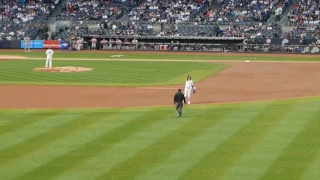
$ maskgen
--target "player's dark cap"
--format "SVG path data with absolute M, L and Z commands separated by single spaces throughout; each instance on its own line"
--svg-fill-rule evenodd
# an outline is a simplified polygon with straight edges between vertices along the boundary
M 181 92 L 181 89 L 178 89 L 178 92 Z

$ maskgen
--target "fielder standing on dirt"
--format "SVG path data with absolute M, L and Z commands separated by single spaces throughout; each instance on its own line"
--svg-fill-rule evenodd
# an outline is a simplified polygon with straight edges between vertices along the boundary
M 177 114 L 176 118 L 177 116 L 177 118 L 181 117 L 182 113 L 183 104 L 186 104 L 185 96 L 184 95 L 181 91 L 181 89 L 178 89 L 178 91 L 174 96 L 174 103 L 176 108 Z
M 196 87 L 194 87 L 194 82 L 193 84 L 192 77 L 189 75 L 188 74 L 186 81 L 185 87 L 184 96 L 187 97 L 188 101 L 188 104 L 191 104 L 191 96 L 192 92 L 195 93 L 196 91 L 195 92 Z
M 47 59 L 46 57 L 46 62 L 45 67 L 47 68 L 49 68 L 47 67 L 52 68 L 52 58 L 54 53 L 52 49 L 50 47 L 48 50 L 47 48 L 45 55 L 46 53 Z

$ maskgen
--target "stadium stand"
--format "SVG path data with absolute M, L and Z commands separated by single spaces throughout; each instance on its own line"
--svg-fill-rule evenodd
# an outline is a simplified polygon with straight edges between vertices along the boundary
M 287 25 L 292 26 L 293 26 L 292 30 L 288 31 L 287 38 L 291 38 L 312 39 L 319 39 L 320 37 L 320 0 L 301 0 L 296 3 L 295 3 L 293 7 L 289 12 L 286 19 L 287 23 Z
M 72 36 L 76 37 L 80 37 L 81 36 L 89 33 L 89 29 L 87 25 L 79 24 L 78 24 L 71 27 L 65 27 L 64 29 L 60 29 L 54 34 L 52 34 L 51 39 L 60 40 L 58 39 L 65 40 L 69 40 Z
M 71 27 L 67 27 L 59 28 L 58 31 L 51 36 L 51 39 L 69 39 L 73 36 L 79 37 L 79 36 L 91 34 L 93 35 L 118 34 L 124 34 L 126 30 L 120 23 L 115 21 L 119 19 L 124 16 L 122 15 L 128 14 L 130 10 L 139 4 L 140 0 L 132 0 L 128 1 L 120 0 L 108 0 L 90 1 L 72 0 L 68 0 L 65 7 L 63 8 L 63 12 L 56 17 L 56 20 L 71 20 L 72 22 Z M 113 28 L 115 26 L 118 28 Z
M 294 28 L 288 33 L 287 38 L 301 38 L 314 39 L 318 39 L 320 36 L 320 28 L 310 27 L 300 26 L 296 26 L 298 27 Z
M 155 22 L 160 23 L 178 23 L 192 21 L 196 21 L 201 18 L 201 14 L 206 11 L 207 5 L 207 0 L 154 0 L 152 1 L 148 0 L 140 2 L 139 6 L 130 11 L 129 15 L 129 19 L 133 21 L 141 21 L 155 23 Z
M 1 11 L 0 19 L 1 37 L 2 40 L 10 40 L 23 39 L 24 35 L 29 35 L 33 39 L 37 37 L 40 31 L 47 30 L 46 26 L 46 22 L 53 13 L 55 9 L 60 2 L 60 0 L 47 0 L 37 1 L 33 0 L 25 1 L 11 0 L 7 0 L 2 2 L 0 7 Z
M 162 29 L 156 36 L 194 36 L 209 37 L 213 37 L 217 35 L 218 32 L 219 34 L 219 28 L 215 23 L 207 22 L 209 23 L 197 22 L 193 22 L 195 23 L 181 24 L 173 25 L 169 28 Z
M 224 37 L 241 37 L 268 38 L 266 37 L 273 38 L 278 38 L 281 36 L 282 32 L 282 27 L 280 26 L 276 23 L 274 23 L 270 25 L 264 25 L 260 26 L 256 24 L 244 23 L 241 25 L 237 24 L 229 27 L 223 30 L 221 30 L 217 32 L 217 36 Z
M 65 11 L 60 14 L 56 16 L 57 20 L 98 20 L 107 19 L 112 16 L 116 16 L 118 20 L 121 16 L 122 18 L 123 13 L 129 10 L 128 4 L 121 0 L 111 0 L 113 1 L 107 0 L 92 1 L 74 0 L 68 0 L 68 1 L 64 10 Z
M 47 20 L 53 15 L 58 22 L 59 20 L 72 22 L 66 27 L 60 27 L 51 35 L 51 39 L 56 39 L 67 40 L 85 35 L 134 36 L 172 36 L 219 37 L 249 37 L 274 38 L 281 37 L 282 32 L 282 25 L 277 23 L 285 12 L 289 12 L 288 21 L 296 27 L 284 35 L 289 38 L 318 38 L 320 35 L 320 6 L 319 0 L 300 0 L 297 4 L 293 4 L 292 0 L 270 0 L 266 1 L 246 0 L 219 0 L 215 1 L 205 0 L 98 0 L 91 1 L 87 0 L 28 0 L 24 3 L 19 2 L 22 0 L 5 1 L 0 1 L 1 5 L 0 26 L 1 30 L 0 35 L 1 39 L 6 40 L 22 39 L 25 35 L 29 35 L 33 39 L 38 36 L 40 31 L 47 31 L 46 24 Z M 65 2 L 61 10 L 58 15 L 54 13 L 61 1 Z
M 199 37 L 197 36 L 204 37 L 259 37 L 263 38 L 268 37 L 274 37 L 276 38 L 281 36 L 282 31 L 282 27 L 275 23 L 268 25 L 260 25 L 252 23 L 246 23 L 230 25 L 224 29 L 220 29 L 217 23 L 209 22 L 204 23 L 182 24 L 173 26 L 170 28 L 160 32 L 157 36 L 192 36 Z
M 301 25 L 310 26 L 308 25 L 315 26 L 319 26 L 320 20 L 320 0 L 302 0 L 298 2 L 300 3 L 296 3 L 293 8 L 289 11 L 288 20 L 289 24 L 294 25 Z
M 207 21 L 212 21 L 217 22 L 220 24 L 225 24 L 230 22 L 237 23 L 250 22 L 254 21 L 261 22 L 267 22 L 273 13 L 275 16 L 276 20 L 279 20 L 281 14 L 290 7 L 292 0 L 271 0 L 267 1 L 247 0 L 218 0 L 218 1 L 214 8 L 208 11 L 206 17 Z
M 109 23 L 99 24 L 94 27 L 95 28 L 90 28 L 86 25 L 80 24 L 78 24 L 80 22 L 76 22 L 78 23 L 70 28 L 60 29 L 55 35 L 54 39 L 68 39 L 73 35 L 77 37 L 79 37 L 83 35 L 104 35 L 117 36 L 121 35 L 136 36 L 155 36 L 156 32 L 151 28 L 153 26 L 146 24 L 148 23 L 139 23 L 131 22 L 124 24 L 120 22 Z

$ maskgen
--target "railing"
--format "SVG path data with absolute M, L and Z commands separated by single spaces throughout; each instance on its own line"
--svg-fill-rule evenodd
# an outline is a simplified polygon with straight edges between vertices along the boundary
M 292 53 L 311 54 L 320 54 L 320 45 L 274 45 L 254 44 L 236 44 L 235 47 L 235 51 L 242 52 L 251 52 L 258 53 L 256 52 L 269 53 Z
M 133 43 L 127 42 L 129 43 L 123 42 L 124 43 L 113 42 L 109 42 L 111 43 L 99 44 L 98 45 L 99 49 L 102 50 L 146 50 L 167 51 L 203 51 L 220 52 L 224 52 L 227 45 L 221 44 L 199 43 L 200 44 L 190 43 L 147 43 L 143 42 Z M 91 49 L 91 44 L 86 43 L 82 43 L 82 45 L 81 49 L 82 49 L 86 50 Z M 76 48 L 75 44 L 71 45 Z
M 129 42 L 127 43 L 119 42 L 121 43 L 116 42 L 112 42 L 103 44 L 98 43 L 98 48 L 101 50 L 134 50 L 171 51 L 191 51 L 214 52 L 239 52 L 239 53 L 243 52 L 250 53 L 250 52 L 255 53 L 289 53 L 312 54 L 316 54 L 320 55 L 320 45 L 270 45 L 248 44 L 234 44 L 232 49 L 230 45 L 224 44 L 202 43 L 151 43 L 139 42 L 135 44 Z M 81 49 L 87 50 L 91 49 L 91 44 L 83 43 Z

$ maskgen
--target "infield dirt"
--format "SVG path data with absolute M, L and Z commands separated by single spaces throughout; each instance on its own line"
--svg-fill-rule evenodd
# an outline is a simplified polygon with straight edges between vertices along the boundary
M 280 99 L 320 95 L 320 86 L 318 82 L 320 78 L 320 63 L 307 63 L 267 62 L 262 63 L 254 62 L 247 63 L 243 62 L 222 62 L 225 64 L 231 64 L 229 68 L 199 82 L 195 83 L 197 90 L 196 94 L 192 94 L 192 104 L 213 103 L 240 102 Z M 43 86 L 21 85 L 0 85 L 0 108 L 81 108 L 104 107 L 120 107 L 173 105 L 173 95 L 178 88 L 184 88 L 184 81 L 181 85 L 173 86 L 149 87 L 112 87 L 68 86 Z M 272 56 L 267 54 L 240 54 L 244 56 Z M 240 56 L 236 53 L 226 53 L 230 56 Z M 121 54 L 130 53 L 121 51 L 114 54 Z M 105 53 L 105 51 L 96 51 L 96 53 Z M 159 52 L 142 52 L 145 53 L 161 53 Z M 298 56 L 306 57 L 303 54 Z M 277 53 L 277 57 L 282 56 Z M 310 57 L 315 55 L 306 55 Z M 138 52 L 130 52 L 131 53 L 140 53 Z

